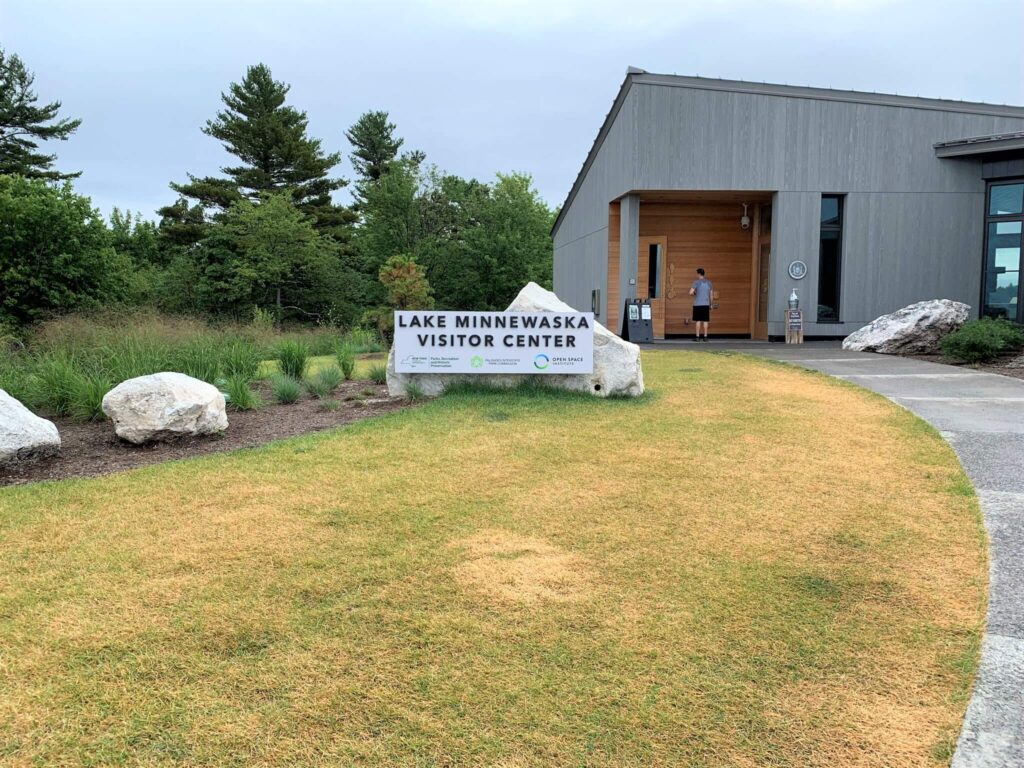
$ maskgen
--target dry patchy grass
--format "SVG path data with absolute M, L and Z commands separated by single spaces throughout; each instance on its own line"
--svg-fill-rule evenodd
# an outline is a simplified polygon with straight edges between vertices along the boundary
M 0 765 L 455 765 L 922 766 L 942 764 L 962 715 L 975 664 L 984 604 L 985 553 L 976 502 L 951 452 L 933 431 L 888 401 L 824 377 L 757 361 L 702 353 L 654 352 L 644 359 L 650 394 L 635 403 L 568 395 L 463 393 L 336 432 L 98 479 L 0 490 Z

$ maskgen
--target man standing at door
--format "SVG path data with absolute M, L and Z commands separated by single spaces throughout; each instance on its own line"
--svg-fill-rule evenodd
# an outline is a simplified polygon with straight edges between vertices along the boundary
M 692 315 L 696 328 L 695 342 L 701 341 L 701 331 L 703 325 L 703 341 L 707 343 L 707 338 L 710 315 L 710 308 L 712 296 L 712 282 L 707 279 L 703 268 L 697 268 L 698 278 L 693 283 L 689 291 L 690 295 L 694 297 Z

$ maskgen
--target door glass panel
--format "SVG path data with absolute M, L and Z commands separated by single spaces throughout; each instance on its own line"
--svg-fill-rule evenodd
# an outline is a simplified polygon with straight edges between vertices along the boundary
M 769 284 L 770 244 L 766 243 L 761 245 L 759 255 L 758 284 L 758 296 L 757 319 L 758 323 L 766 323 L 768 314 L 768 306 Z
M 1024 183 L 1017 184 L 995 185 L 990 188 L 989 216 L 1011 215 L 1020 214 L 1024 208 Z
M 828 225 L 838 225 L 840 215 L 839 204 L 839 198 L 835 196 L 823 196 L 821 202 L 821 223 Z
M 760 215 L 759 234 L 763 236 L 771 234 L 772 220 L 772 206 L 769 204 L 763 204 L 760 209 Z
M 662 250 L 660 244 L 653 243 L 649 245 L 648 262 L 648 298 L 661 298 L 661 264 Z

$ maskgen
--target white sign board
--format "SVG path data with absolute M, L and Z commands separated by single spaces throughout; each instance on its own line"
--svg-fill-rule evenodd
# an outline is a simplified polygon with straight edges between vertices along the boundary
M 593 373 L 593 338 L 594 316 L 592 312 L 473 312 L 451 311 L 395 311 L 394 316 L 394 347 L 396 371 L 400 373 L 559 374 Z

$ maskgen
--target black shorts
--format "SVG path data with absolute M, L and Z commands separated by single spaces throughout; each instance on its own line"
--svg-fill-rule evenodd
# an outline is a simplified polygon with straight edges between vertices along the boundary
M 692 318 L 694 322 L 709 322 L 710 316 L 710 307 L 707 305 L 700 306 L 695 304 L 692 309 Z

